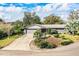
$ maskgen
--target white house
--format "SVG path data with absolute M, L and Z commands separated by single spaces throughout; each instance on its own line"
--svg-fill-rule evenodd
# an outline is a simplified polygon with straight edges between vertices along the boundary
M 40 30 L 44 31 L 49 28 L 54 29 L 56 29 L 59 33 L 64 32 L 64 29 L 66 25 L 64 24 L 48 24 L 44 25 L 38 24 L 34 24 L 36 25 L 32 25 L 25 28 L 25 29 L 27 33 L 31 33 L 31 34 L 35 32 L 37 29 L 42 29 Z

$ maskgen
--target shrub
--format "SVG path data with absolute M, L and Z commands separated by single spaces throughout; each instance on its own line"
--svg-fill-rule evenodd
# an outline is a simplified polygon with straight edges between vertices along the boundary
M 44 41 L 40 42 L 40 43 L 39 47 L 42 48 L 47 48 L 48 44 L 48 42 Z
M 47 34 L 49 34 L 53 35 L 53 36 L 58 38 L 59 36 L 59 34 L 57 30 L 53 29 L 49 29 L 51 28 L 47 29 Z
M 59 34 L 53 34 L 54 37 L 59 38 Z
M 51 29 L 49 29 L 51 28 L 47 29 L 47 33 L 50 34 L 51 34 Z
M 48 48 L 52 49 L 50 48 L 55 48 L 56 46 L 56 45 L 48 43 L 48 46 L 46 48 L 50 49 Z
M 47 33 L 50 34 L 58 34 L 58 31 L 54 29 L 49 29 L 51 28 L 47 29 Z
M 37 30 L 34 34 L 33 38 L 34 37 L 36 39 L 42 39 L 46 37 L 46 33 L 42 33 L 41 30 Z
M 4 31 L 0 30 L 0 39 L 1 39 L 7 36 L 7 33 L 4 33 Z
M 41 39 L 39 38 L 43 35 L 42 34 L 40 30 L 36 30 L 38 31 L 35 31 L 33 37 L 36 39 Z
M 61 45 L 68 45 L 74 42 L 71 40 L 65 40 L 61 42 Z
M 52 29 L 51 32 L 51 34 L 58 34 L 58 31 L 54 29 Z
M 41 41 L 39 46 L 40 48 L 44 48 L 48 49 L 55 48 L 57 46 L 46 41 Z
M 35 39 L 34 42 L 37 47 L 42 48 L 50 49 L 51 48 L 55 48 L 57 46 L 55 45 L 50 43 L 44 40 Z
M 75 34 L 78 35 L 79 35 L 79 31 Z
M 39 39 L 35 39 L 34 41 L 35 45 L 39 46 L 39 43 L 42 41 Z
M 63 35 L 58 36 L 63 39 L 65 39 L 65 36 Z
M 22 28 L 17 28 L 19 27 L 11 29 L 13 30 L 13 33 L 11 34 L 22 34 L 24 32 L 20 29 Z
M 3 31 L 0 30 L 0 39 L 3 38 Z

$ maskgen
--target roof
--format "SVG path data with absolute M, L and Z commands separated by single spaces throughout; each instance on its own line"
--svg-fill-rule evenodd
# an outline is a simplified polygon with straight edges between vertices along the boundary
M 39 29 L 43 28 L 41 29 L 46 28 L 65 28 L 66 25 L 64 24 L 45 24 L 47 25 L 40 24 L 36 24 L 34 25 L 28 26 L 27 29 Z

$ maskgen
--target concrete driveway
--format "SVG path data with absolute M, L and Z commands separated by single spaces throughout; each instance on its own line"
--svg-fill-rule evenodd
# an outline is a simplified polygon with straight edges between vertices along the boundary
M 1 50 L 24 50 L 29 51 L 30 49 L 29 45 L 31 40 L 33 40 L 33 35 L 31 34 L 26 35 L 28 34 L 26 34 L 24 35 L 20 38 L 17 39 L 12 43 L 6 47 L 5 47 Z

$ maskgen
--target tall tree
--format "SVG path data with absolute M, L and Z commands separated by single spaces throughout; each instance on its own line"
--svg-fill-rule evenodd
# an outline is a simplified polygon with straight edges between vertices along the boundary
M 63 19 L 62 21 L 61 18 L 58 16 L 50 15 L 46 17 L 45 16 L 44 24 L 62 24 L 63 23 Z
M 40 17 L 36 15 L 33 17 L 33 24 L 41 24 L 40 19 Z
M 70 20 L 78 20 L 79 18 L 79 10 L 73 10 L 75 11 L 71 11 L 68 18 Z
M 11 32 L 12 27 L 11 24 L 7 24 L 1 23 L 0 26 L 0 30 L 1 30 L 6 33 L 7 33 L 7 34 L 9 37 L 12 33 Z
M 26 26 L 33 24 L 40 24 L 40 20 L 39 16 L 38 16 L 34 13 L 25 12 L 24 15 L 23 22 L 25 27 Z
M 17 22 L 13 22 L 15 23 L 11 25 L 13 25 L 13 30 L 16 34 L 21 33 L 22 33 L 23 26 L 23 22 L 19 20 L 15 21 Z

